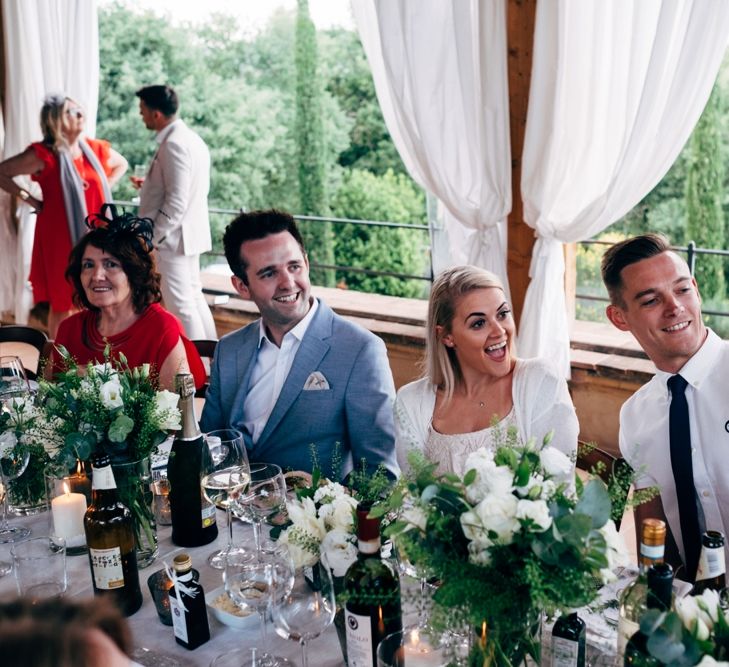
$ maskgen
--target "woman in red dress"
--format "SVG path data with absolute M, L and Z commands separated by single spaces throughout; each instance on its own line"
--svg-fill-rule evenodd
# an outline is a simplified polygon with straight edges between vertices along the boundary
M 156 271 L 153 253 L 151 220 L 126 213 L 119 215 L 113 205 L 103 205 L 101 215 L 89 216 L 88 225 L 93 229 L 72 249 L 65 277 L 75 286 L 75 303 L 83 309 L 60 323 L 55 343 L 64 346 L 78 364 L 103 363 L 107 345 L 113 358 L 123 354 L 130 368 L 149 363 L 153 375 L 158 376 L 160 389 L 174 390 L 174 376 L 181 372 L 192 372 L 196 387 L 204 385 L 206 374 L 202 361 L 193 344 L 185 337 L 181 322 L 160 305 L 160 274 Z M 52 374 L 62 369 L 64 360 L 55 348 L 52 357 Z
M 70 98 L 62 95 L 53 95 L 46 98 L 41 111 L 40 122 L 44 141 L 32 144 L 25 151 L 0 163 L 0 188 L 24 201 L 38 213 L 35 232 L 30 275 L 35 303 L 47 301 L 50 305 L 48 326 L 50 338 L 55 338 L 59 323 L 73 311 L 73 287 L 63 278 L 71 249 L 85 232 L 84 221 L 87 215 L 99 212 L 103 203 L 111 200 L 110 188 L 123 176 L 128 166 L 127 161 L 106 142 L 83 137 L 84 113 L 80 105 Z M 39 200 L 15 182 L 12 177 L 26 175 L 40 184 L 43 199 Z

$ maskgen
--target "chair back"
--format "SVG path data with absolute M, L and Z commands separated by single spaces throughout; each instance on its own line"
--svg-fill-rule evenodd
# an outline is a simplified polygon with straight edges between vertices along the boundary
M 29 326 L 21 325 L 0 326 L 0 356 L 12 355 L 20 357 L 29 379 L 34 380 L 36 379 L 48 340 L 46 334 L 42 331 Z
M 576 467 L 599 477 L 607 486 L 610 491 L 614 507 L 619 507 L 619 516 L 615 516 L 615 525 L 619 530 L 627 500 L 631 483 L 632 469 L 625 459 L 616 456 L 602 449 L 591 443 L 579 442 Z
M 207 389 L 209 385 L 210 370 L 213 358 L 218 342 L 217 340 L 201 339 L 191 341 L 197 350 L 202 360 L 206 370 L 207 378 L 203 386 L 196 390 L 195 395 L 196 398 L 205 398 Z

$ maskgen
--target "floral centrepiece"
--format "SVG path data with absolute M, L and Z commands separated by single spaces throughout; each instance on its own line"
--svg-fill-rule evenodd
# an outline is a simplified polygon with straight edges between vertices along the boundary
M 722 608 L 720 595 L 716 591 L 708 589 L 696 597 L 691 595 L 675 600 L 675 609 L 666 613 L 650 609 L 641 620 L 640 627 L 642 632 L 648 636 L 647 647 L 649 652 L 662 663 L 671 667 L 729 665 L 729 610 Z
M 459 626 L 473 629 L 478 638 L 471 653 L 471 665 L 517 665 L 528 655 L 539 663 L 539 637 L 537 632 L 543 611 L 550 617 L 591 603 L 597 596 L 596 580 L 609 581 L 613 569 L 626 561 L 625 550 L 610 517 L 611 505 L 607 489 L 600 480 L 591 480 L 585 485 L 577 478 L 572 479 L 573 463 L 566 455 L 549 445 L 549 435 L 540 447 L 532 441 L 522 444 L 513 428 L 494 453 L 483 448 L 468 456 L 463 477 L 452 474 L 435 475 L 436 466 L 418 453 L 411 454 L 412 473 L 405 477 L 380 512 L 397 511 L 398 517 L 387 530 L 398 548 L 423 576 L 438 580 L 431 621 L 436 629 L 447 630 Z

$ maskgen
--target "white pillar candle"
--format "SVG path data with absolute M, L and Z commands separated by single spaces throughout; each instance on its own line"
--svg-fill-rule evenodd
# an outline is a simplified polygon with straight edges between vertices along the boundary
M 420 637 L 417 629 L 413 629 L 404 639 L 404 663 L 405 667 L 441 667 L 448 662 L 440 648 L 431 644 L 428 640 Z
M 67 492 L 52 499 L 51 504 L 55 535 L 65 538 L 68 546 L 77 546 L 85 543 L 85 534 L 83 521 L 87 506 L 86 497 L 80 493 L 71 493 Z

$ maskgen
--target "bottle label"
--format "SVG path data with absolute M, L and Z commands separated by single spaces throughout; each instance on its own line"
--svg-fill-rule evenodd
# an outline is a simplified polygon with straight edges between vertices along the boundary
M 552 636 L 552 646 L 553 658 L 552 663 L 553 667 L 577 667 L 579 648 L 578 642 L 561 637 Z
M 202 515 L 202 527 L 206 528 L 215 524 L 216 522 L 216 509 L 215 505 L 210 503 L 211 504 L 204 504 L 202 508 L 201 517 Z
M 704 547 L 702 548 L 696 576 L 696 581 L 710 579 L 725 574 L 726 565 L 725 567 L 724 547 L 712 548 Z
M 189 644 L 187 629 L 186 614 L 177 598 L 169 594 L 170 609 L 173 622 L 174 636 L 184 642 Z
M 113 472 L 111 465 L 98 469 L 94 468 L 92 478 L 92 489 L 97 490 L 117 489 Z
M 124 587 L 124 578 L 120 546 L 107 549 L 99 549 L 89 548 L 93 576 L 96 588 L 103 590 L 110 590 Z
M 641 542 L 640 547 L 640 555 L 644 558 L 653 561 L 660 559 L 663 559 L 665 551 L 665 545 L 647 545 Z
M 630 639 L 639 629 L 639 623 L 632 621 L 622 614 L 619 616 L 618 627 L 618 656 L 622 657 L 624 655 L 627 644 Z
M 370 617 L 356 614 L 345 610 L 347 658 L 349 667 L 371 667 L 374 663 L 374 651 Z

